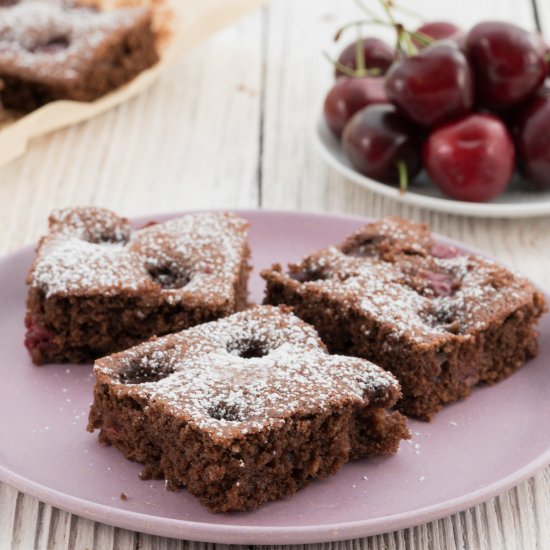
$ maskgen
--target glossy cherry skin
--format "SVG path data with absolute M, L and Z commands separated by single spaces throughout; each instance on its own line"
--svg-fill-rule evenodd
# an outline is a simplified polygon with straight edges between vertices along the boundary
M 494 115 L 475 113 L 434 130 L 425 143 L 423 151 L 424 166 L 435 185 L 444 193 L 456 199 L 474 202 L 482 202 L 490 200 L 504 191 L 510 181 L 515 165 L 515 151 L 511 135 L 502 121 Z
M 372 105 L 356 113 L 345 127 L 342 138 L 342 146 L 345 154 L 355 168 L 366 176 L 385 183 L 397 184 L 399 180 L 398 162 L 402 160 L 406 164 L 409 181 L 413 179 L 421 169 L 421 143 L 418 130 L 398 113 L 394 106 L 388 104 L 384 105 Z
M 395 59 L 395 51 L 383 41 L 377 38 L 371 38 L 363 39 L 363 48 L 365 59 L 365 66 L 369 69 L 379 69 L 380 75 L 384 75 Z M 356 43 L 355 41 L 346 46 L 338 58 L 339 63 L 353 70 L 357 69 L 356 60 Z M 334 75 L 339 76 L 343 74 L 336 67 Z
M 526 179 L 542 189 L 550 189 L 550 88 L 539 91 L 538 95 L 525 106 L 518 117 L 514 131 L 521 172 Z
M 350 78 L 342 77 L 337 80 L 325 98 L 324 107 L 324 114 L 326 122 L 334 134 L 339 137 L 347 123 L 356 112 L 369 105 L 389 102 L 385 90 L 384 80 L 379 77 L 372 77 Z
M 386 74 L 386 91 L 389 98 L 406 116 L 419 125 L 431 127 L 466 114 L 471 110 L 474 102 L 474 86 L 471 70 L 467 60 L 456 44 L 449 41 L 441 41 L 428 46 L 416 55 L 397 61 Z
M 544 80 L 547 73 L 547 64 L 544 59 L 540 38 L 524 29 L 512 24 L 503 22 L 483 22 L 473 27 L 466 38 L 465 49 L 474 72 L 477 98 L 482 106 L 498 110 L 508 109 L 517 105 L 524 101 L 538 89 Z
M 452 23 L 444 21 L 432 21 L 424 24 L 417 29 L 417 31 L 433 39 L 434 41 L 446 39 L 458 41 L 464 36 L 462 29 Z M 425 46 L 413 38 L 414 44 L 419 48 L 423 48 Z

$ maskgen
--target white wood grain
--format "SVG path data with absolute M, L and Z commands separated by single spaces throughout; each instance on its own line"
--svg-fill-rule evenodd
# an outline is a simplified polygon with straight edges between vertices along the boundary
M 542 32 L 548 44 L 550 41 L 550 3 L 546 0 L 532 0 L 536 3 L 540 23 Z
M 312 148 L 310 136 L 323 96 L 331 80 L 331 70 L 320 54 L 323 49 L 337 50 L 329 43 L 335 28 L 358 14 L 351 0 L 274 0 L 270 6 L 228 29 L 184 59 L 150 91 L 100 118 L 35 141 L 26 156 L 0 170 L 0 254 L 35 240 L 44 229 L 46 213 L 54 207 L 76 204 L 99 204 L 132 215 L 189 208 L 248 207 L 262 203 L 264 207 L 351 212 L 374 216 L 398 214 L 430 222 L 433 229 L 480 247 L 528 273 L 533 279 L 550 286 L 550 220 L 485 221 L 441 215 L 392 203 L 347 182 L 324 165 Z M 418 550 L 426 548 L 462 549 L 550 549 L 550 467 L 516 488 L 479 506 L 431 523 L 362 540 L 307 546 L 307 550 Z M 227 547 L 154 537 L 94 523 L 50 507 L 0 483 L 0 549 L 48 549 L 141 550 L 161 549 L 220 550 Z M 414 7 L 434 18 L 456 19 L 466 26 L 481 18 L 506 18 L 533 27 L 530 0 L 463 0 L 459 3 L 415 0 Z M 542 18 L 550 33 L 550 3 L 538 0 Z

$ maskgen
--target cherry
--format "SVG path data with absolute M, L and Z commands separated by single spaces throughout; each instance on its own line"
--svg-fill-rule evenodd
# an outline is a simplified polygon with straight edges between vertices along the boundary
M 518 117 L 514 131 L 520 164 L 521 171 L 525 178 L 540 188 L 550 189 L 550 89 L 542 89 L 533 100 L 523 108 Z
M 417 129 L 399 114 L 393 105 L 370 105 L 356 113 L 345 127 L 342 138 L 343 149 L 350 162 L 363 174 L 376 180 L 386 183 L 396 183 L 402 181 L 403 171 L 407 171 L 408 178 L 412 179 L 421 169 L 420 154 L 421 145 Z
M 417 54 L 397 62 L 391 67 L 386 76 L 386 91 L 390 100 L 415 123 L 430 127 L 463 115 L 471 110 L 474 100 L 474 89 L 471 71 L 467 60 L 456 44 L 449 41 L 441 41 L 428 46 Z
M 375 77 L 347 78 L 343 77 L 338 79 L 325 98 L 324 107 L 324 114 L 328 125 L 335 135 L 340 136 L 345 126 L 351 117 L 359 110 L 369 105 L 379 103 L 388 103 L 389 101 L 385 93 L 384 82 L 382 78 Z
M 515 152 L 511 136 L 503 122 L 495 116 L 488 114 L 475 113 L 443 126 L 432 132 L 424 146 L 423 154 L 424 166 L 434 183 L 446 194 L 459 200 L 480 202 L 487 201 L 503 192 L 511 177 L 515 162 Z
M 467 55 L 472 65 L 477 89 L 478 99 L 483 106 L 496 109 L 505 109 L 517 105 L 525 100 L 539 88 L 547 73 L 547 66 L 541 48 L 540 38 L 529 32 L 513 24 L 502 22 L 483 22 L 473 27 L 467 36 L 465 46 Z
M 395 59 L 395 53 L 393 49 L 380 39 L 371 37 L 363 39 L 363 49 L 366 69 L 379 69 L 380 75 L 384 75 Z M 356 42 L 354 41 L 347 46 L 341 53 L 338 59 L 339 64 L 343 65 L 353 70 L 357 70 L 356 47 Z M 343 74 L 337 67 L 335 70 L 335 76 L 339 76 Z
M 434 41 L 446 39 L 458 41 L 463 37 L 463 33 L 462 29 L 452 23 L 444 21 L 432 21 L 424 24 L 418 28 L 416 32 L 421 33 L 426 36 L 433 39 Z M 413 37 L 413 42 L 419 49 L 425 46 Z

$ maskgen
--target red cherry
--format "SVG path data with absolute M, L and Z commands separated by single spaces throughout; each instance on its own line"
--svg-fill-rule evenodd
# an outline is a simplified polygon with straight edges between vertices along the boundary
M 395 59 L 395 51 L 383 41 L 377 38 L 365 38 L 363 41 L 363 50 L 365 58 L 365 67 L 368 69 L 379 69 L 380 75 L 384 75 Z M 354 41 L 343 50 L 338 58 L 339 63 L 353 70 L 357 70 L 356 47 L 356 42 Z M 343 74 L 336 67 L 335 75 L 339 76 Z
M 504 191 L 511 177 L 515 162 L 515 151 L 510 133 L 499 118 L 488 114 L 472 114 L 457 121 L 452 122 L 434 131 L 425 143 L 423 153 L 424 165 L 433 182 L 446 194 L 459 200 L 481 202 L 490 200 Z
M 444 21 L 434 21 L 423 24 L 415 31 L 421 33 L 433 39 L 434 41 L 446 39 L 458 41 L 463 37 L 463 32 L 461 28 L 452 23 Z M 420 42 L 413 38 L 414 44 L 419 48 L 425 47 Z
M 400 115 L 392 105 L 372 105 L 356 113 L 345 127 L 342 138 L 342 144 L 344 152 L 352 164 L 364 175 L 385 183 L 396 183 L 400 180 L 398 164 L 403 163 L 406 167 L 409 179 L 414 178 L 421 168 L 420 155 L 421 145 L 417 129 Z
M 504 109 L 512 107 L 524 101 L 540 87 L 547 73 L 547 65 L 542 54 L 540 39 L 535 35 L 513 24 L 501 22 L 484 22 L 473 27 L 466 39 L 466 52 L 473 69 L 479 102 L 484 106 L 496 109 Z
M 404 59 L 395 63 L 386 75 L 386 92 L 391 101 L 415 123 L 430 127 L 463 115 L 471 110 L 474 100 L 473 80 L 470 68 L 465 56 L 454 43 L 446 41 L 435 43 L 421 50 L 419 54 Z
M 324 114 L 328 125 L 335 135 L 340 136 L 345 126 L 352 116 L 361 109 L 371 104 L 384 103 L 389 102 L 385 92 L 384 83 L 384 79 L 375 77 L 347 78 L 343 77 L 338 79 L 327 95 L 324 104 Z
M 520 112 L 515 128 L 515 135 L 518 154 L 520 161 L 520 168 L 524 177 L 538 187 L 545 189 L 550 189 L 550 89 L 540 91 L 534 99 Z

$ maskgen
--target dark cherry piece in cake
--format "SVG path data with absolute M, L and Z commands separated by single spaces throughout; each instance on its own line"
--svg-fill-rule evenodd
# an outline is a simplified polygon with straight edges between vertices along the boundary
M 185 487 L 212 511 L 219 512 L 253 509 L 265 502 L 292 495 L 311 480 L 332 474 L 351 459 L 395 453 L 401 439 L 409 437 L 405 416 L 390 410 L 400 395 L 399 385 L 393 376 L 365 360 L 328 354 L 314 329 L 287 311 L 267 306 L 260 306 L 223 319 L 150 341 L 123 352 L 98 360 L 94 368 L 96 382 L 88 429 L 100 429 L 99 440 L 113 445 L 128 458 L 146 465 L 142 477 L 164 477 L 169 489 Z
M 154 335 L 161 335 L 229 315 L 246 307 L 249 251 L 247 240 L 248 223 L 236 215 L 219 213 L 193 213 L 165 222 L 133 230 L 127 220 L 107 210 L 96 208 L 69 208 L 53 212 L 49 220 L 49 233 L 40 242 L 35 260 L 28 277 L 29 290 L 26 322 L 27 330 L 25 343 L 35 363 L 70 361 L 85 362 L 139 343 Z
M 151 12 L 144 8 L 128 8 L 100 11 L 60 1 L 21 0 L 0 6 L 0 78 L 4 83 L 2 98 L 5 107 L 27 112 L 51 101 L 65 99 L 80 101 L 91 101 L 121 86 L 158 61 Z
M 484 258 L 461 253 L 453 248 L 434 241 L 426 226 L 399 219 L 390 218 L 365 226 L 338 246 L 332 246 L 304 258 L 301 263 L 289 266 L 288 272 L 277 264 L 261 273 L 267 283 L 265 303 L 291 305 L 298 316 L 315 326 L 331 352 L 358 356 L 372 361 L 396 375 L 402 386 L 403 398 L 398 405 L 399 411 L 427 420 L 445 404 L 467 396 L 478 383 L 495 383 L 512 373 L 537 353 L 537 336 L 535 325 L 546 307 L 544 298 L 528 280 Z

